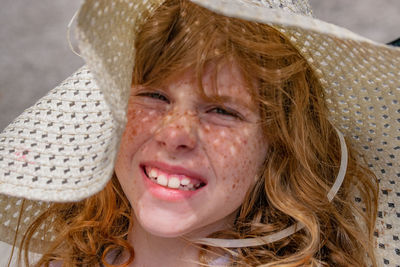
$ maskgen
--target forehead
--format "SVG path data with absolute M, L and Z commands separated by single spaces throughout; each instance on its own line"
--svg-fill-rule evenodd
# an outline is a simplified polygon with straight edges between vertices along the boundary
M 213 62 L 209 62 L 199 71 L 193 68 L 189 68 L 172 76 L 165 80 L 164 84 L 172 90 L 177 86 L 188 86 L 204 99 L 225 102 L 229 100 L 241 102 L 247 106 L 254 107 L 252 93 L 255 88 L 255 83 L 248 82 L 243 75 L 239 65 L 234 60 L 223 60 L 225 61 Z

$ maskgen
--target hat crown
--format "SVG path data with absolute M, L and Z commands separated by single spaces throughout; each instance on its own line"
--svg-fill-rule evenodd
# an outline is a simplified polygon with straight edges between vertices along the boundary
M 272 9 L 279 9 L 283 10 L 287 12 L 299 14 L 312 17 L 312 10 L 308 0 L 237 0 L 237 1 L 247 5 L 254 5 L 271 8 Z

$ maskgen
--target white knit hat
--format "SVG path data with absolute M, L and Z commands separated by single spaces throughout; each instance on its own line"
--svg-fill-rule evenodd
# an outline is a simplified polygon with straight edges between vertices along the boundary
M 20 210 L 25 210 L 19 227 L 21 233 L 35 216 L 48 205 L 44 201 L 66 202 L 82 200 L 100 191 L 111 177 L 120 137 L 126 123 L 125 114 L 131 82 L 135 51 L 133 46 L 136 34 L 147 17 L 161 4 L 164 0 L 86 0 L 81 7 L 78 18 L 77 33 L 82 54 L 87 64 L 58 86 L 21 115 L 0 134 L 0 194 L 0 237 L 8 242 L 12 242 Z M 313 69 L 325 91 L 326 101 L 330 110 L 330 119 L 334 126 L 347 137 L 354 149 L 364 156 L 370 168 L 380 180 L 379 216 L 377 226 L 378 254 L 382 255 L 385 265 L 396 266 L 400 261 L 400 112 L 400 49 L 374 42 L 340 27 L 313 18 L 308 0 L 190 0 L 195 3 L 223 15 L 268 24 L 282 32 L 300 52 Z M 31 201 L 22 202 L 21 197 Z

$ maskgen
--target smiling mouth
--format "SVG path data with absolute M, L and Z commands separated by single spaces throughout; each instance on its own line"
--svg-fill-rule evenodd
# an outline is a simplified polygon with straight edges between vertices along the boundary
M 173 174 L 167 173 L 157 168 L 148 166 L 141 166 L 144 172 L 148 179 L 157 184 L 166 188 L 187 191 L 194 191 L 199 189 L 207 185 L 203 181 L 180 174 Z

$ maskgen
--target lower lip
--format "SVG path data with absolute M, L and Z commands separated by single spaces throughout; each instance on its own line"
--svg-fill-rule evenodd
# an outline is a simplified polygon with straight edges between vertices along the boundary
M 141 170 L 145 185 L 146 185 L 150 193 L 157 198 L 162 200 L 174 202 L 185 200 L 186 200 L 192 197 L 196 194 L 202 191 L 202 190 L 205 186 L 193 191 L 187 191 L 176 189 L 168 188 L 160 185 L 154 182 L 147 177 L 142 168 Z

